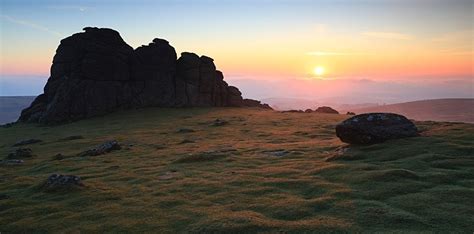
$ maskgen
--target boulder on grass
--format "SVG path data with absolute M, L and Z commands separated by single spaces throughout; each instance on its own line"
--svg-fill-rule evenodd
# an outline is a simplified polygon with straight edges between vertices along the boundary
M 351 144 L 371 144 L 380 143 L 388 140 L 409 137 L 413 137 L 418 135 L 418 131 L 414 123 L 409 120 L 405 117 L 401 115 L 390 113 L 368 113 L 366 114 L 357 115 L 342 122 L 336 126 L 336 135 L 344 142 Z
M 80 153 L 78 156 L 96 156 L 108 153 L 109 152 L 116 150 L 120 150 L 121 148 L 120 144 L 117 141 L 113 140 L 112 141 L 108 141 L 91 149 L 85 151 Z
M 65 190 L 83 187 L 84 185 L 81 180 L 82 179 L 78 176 L 73 175 L 51 174 L 43 184 L 42 187 L 43 190 L 50 191 Z
M 28 158 L 33 156 L 32 151 L 30 148 L 18 148 L 13 152 L 9 154 L 8 153 L 7 159 L 15 159 Z

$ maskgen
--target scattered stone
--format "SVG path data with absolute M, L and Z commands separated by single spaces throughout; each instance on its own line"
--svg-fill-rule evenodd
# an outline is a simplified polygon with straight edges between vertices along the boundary
M 344 160 L 348 161 L 352 160 L 363 159 L 360 157 L 355 157 L 355 154 L 352 152 L 354 151 L 350 146 L 346 145 L 344 146 L 342 146 L 338 147 L 332 151 L 330 152 L 326 151 L 323 153 L 331 155 L 326 159 L 327 162 L 331 161 L 340 160 Z
M 195 143 L 195 141 L 187 139 L 185 139 L 178 144 L 186 144 L 191 143 Z
M 17 142 L 14 145 L 13 143 L 14 148 L 16 146 L 21 146 L 31 144 L 42 142 L 42 140 L 38 139 L 27 139 L 25 140 L 21 140 Z
M 168 172 L 167 172 L 164 174 L 158 177 L 161 180 L 168 180 L 176 177 L 179 174 L 176 171 L 172 172 L 174 171 L 170 171 Z
M 112 141 L 108 141 L 91 149 L 85 151 L 80 153 L 78 156 L 96 156 L 108 153 L 109 152 L 116 150 L 120 150 L 122 148 L 121 147 L 117 141 L 113 140 Z
M 327 106 L 321 106 L 323 107 L 319 107 L 313 112 L 320 113 L 336 114 L 339 114 L 339 112 L 332 108 Z
M 59 153 L 53 156 L 53 160 L 62 160 L 66 158 L 66 156 L 62 155 L 64 154 Z
M 6 160 L 0 160 L 0 165 L 19 165 L 24 163 L 24 160 L 16 159 L 8 159 Z
M 193 129 L 183 128 L 181 128 L 176 132 L 181 133 L 190 133 L 195 132 Z
M 306 113 L 304 111 L 300 110 L 289 110 L 285 111 L 281 111 L 281 113 Z
M 357 115 L 353 112 L 347 112 L 346 115 Z
M 70 189 L 74 188 L 83 187 L 84 185 L 81 180 L 82 179 L 78 176 L 73 175 L 51 174 L 47 179 L 45 183 L 43 184 L 42 189 L 50 191 L 64 189 Z
M 212 124 L 212 126 L 223 126 L 228 124 L 230 122 L 223 120 L 219 119 L 215 119 Z
M 270 155 L 271 156 L 282 157 L 290 153 L 291 152 L 283 149 L 277 149 L 279 150 L 275 150 L 263 151 L 263 152 Z
M 18 148 L 13 152 L 9 154 L 8 154 L 7 158 L 10 159 L 28 158 L 33 156 L 32 151 L 30 148 Z
M 194 154 L 190 153 L 174 161 L 174 163 L 192 163 L 207 162 L 221 159 L 225 158 L 231 154 L 227 153 L 223 153 L 215 151 L 208 151 L 206 152 L 200 152 L 196 154 Z
M 84 137 L 80 135 L 71 135 L 73 136 L 69 136 L 64 138 L 59 139 L 59 141 L 69 141 L 73 140 L 84 139 Z
M 390 113 L 368 113 L 354 116 L 342 122 L 336 126 L 336 135 L 344 142 L 351 144 L 371 144 L 380 143 L 392 139 L 418 136 L 418 132 L 416 126 L 409 120 L 405 117 L 401 115 Z

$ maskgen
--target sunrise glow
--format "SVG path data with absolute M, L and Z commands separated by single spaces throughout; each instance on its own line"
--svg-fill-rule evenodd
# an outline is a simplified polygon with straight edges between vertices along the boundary
M 325 68 L 321 66 L 316 66 L 318 67 L 315 67 L 313 71 L 315 75 L 320 77 L 320 76 L 324 75 L 325 71 Z
M 21 75 L 48 77 L 52 60 L 60 40 L 80 31 L 86 26 L 109 27 L 119 31 L 123 39 L 133 48 L 148 44 L 155 38 L 163 38 L 171 42 L 178 56 L 183 52 L 190 51 L 213 58 L 217 68 L 223 72 L 228 82 L 248 80 L 266 82 L 278 81 L 292 84 L 294 95 L 302 94 L 302 90 L 294 80 L 329 81 L 341 80 L 354 81 L 365 79 L 377 82 L 416 82 L 420 79 L 439 84 L 453 80 L 467 82 L 473 78 L 472 15 L 469 1 L 449 1 L 427 2 L 419 0 L 407 1 L 374 1 L 369 4 L 358 4 L 353 1 L 343 1 L 339 4 L 333 4 L 329 1 L 284 0 L 280 1 L 219 1 L 199 0 L 188 3 L 163 0 L 139 3 L 124 1 L 119 4 L 109 4 L 99 1 L 87 1 L 77 5 L 59 1 L 47 0 L 41 3 L 25 0 L 29 5 L 14 0 L 4 0 L 1 6 L 0 24 L 1 34 L 0 76 L 4 79 L 13 79 L 18 83 Z M 264 94 L 259 90 L 251 88 L 242 92 L 251 96 L 278 96 L 282 92 Z M 333 82 L 329 91 L 341 90 L 343 85 Z M 187 17 L 177 19 L 174 12 L 179 12 Z M 38 93 L 43 87 L 36 87 Z

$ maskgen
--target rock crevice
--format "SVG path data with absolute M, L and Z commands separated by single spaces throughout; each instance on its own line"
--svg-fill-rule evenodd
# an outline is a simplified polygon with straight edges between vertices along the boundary
M 255 100 L 243 99 L 240 92 L 236 87 L 230 86 L 225 82 L 222 72 L 217 70 L 212 58 L 205 56 L 199 56 L 193 53 L 185 52 L 178 58 L 175 50 L 166 40 L 157 38 L 147 45 L 139 47 L 135 50 L 122 39 L 119 33 L 111 29 L 86 27 L 83 32 L 77 33 L 62 40 L 56 51 L 51 68 L 51 74 L 44 88 L 44 93 L 38 96 L 29 107 L 23 110 L 19 120 L 23 122 L 54 123 L 68 122 L 105 114 L 121 109 L 149 107 L 207 107 L 214 106 L 219 107 L 228 106 L 241 107 L 245 106 L 271 108 Z

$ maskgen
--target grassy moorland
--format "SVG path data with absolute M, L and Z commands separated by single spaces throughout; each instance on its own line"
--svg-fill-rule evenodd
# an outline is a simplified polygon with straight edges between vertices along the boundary
M 22 139 L 37 138 L 44 142 L 24 146 L 32 149 L 35 156 L 26 159 L 23 165 L 0 165 L 0 232 L 74 232 L 78 231 L 181 232 L 276 232 L 381 231 L 474 232 L 474 125 L 460 123 L 416 122 L 422 132 L 420 137 L 397 140 L 370 146 L 348 147 L 335 136 L 334 125 L 348 117 L 343 115 L 284 113 L 252 109 L 215 108 L 210 109 L 152 109 L 129 111 L 58 126 L 45 126 L 22 124 L 0 129 L 0 154 L 4 157 L 13 150 L 12 144 Z M 41 183 L 52 173 L 72 174 L 82 177 L 85 187 L 74 190 L 47 192 L 40 190 Z M 93 157 L 78 157 L 78 153 L 110 139 L 118 140 L 123 149 Z M 78 134 L 85 138 L 66 141 L 60 139 Z M 212 126 L 216 118 L 229 122 L 222 126 Z M 54 157 L 58 152 L 66 156 L 61 161 Z M 178 131 L 184 128 L 194 131 Z

